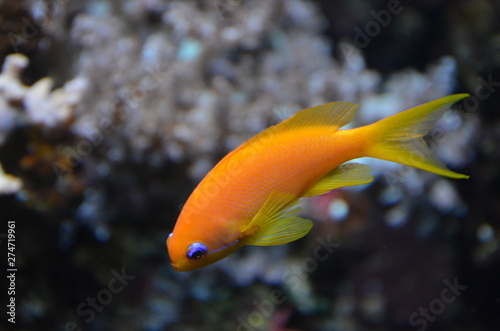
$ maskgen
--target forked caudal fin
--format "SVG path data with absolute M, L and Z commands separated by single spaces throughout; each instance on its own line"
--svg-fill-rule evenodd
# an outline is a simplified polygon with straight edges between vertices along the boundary
M 469 176 L 449 170 L 441 161 L 437 159 L 423 138 L 434 126 L 437 121 L 451 105 L 469 96 L 468 94 L 455 94 L 427 103 L 414 107 L 379 121 L 362 129 L 368 130 L 366 138 L 370 141 L 366 151 L 366 156 L 395 162 L 432 172 L 444 176 L 454 178 L 468 178 Z

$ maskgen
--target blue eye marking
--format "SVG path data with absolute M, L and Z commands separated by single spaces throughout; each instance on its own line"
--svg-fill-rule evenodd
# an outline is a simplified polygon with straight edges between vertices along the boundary
M 205 245 L 204 244 L 195 242 L 188 247 L 187 252 L 187 257 L 192 260 L 197 260 L 201 258 L 207 253 L 207 249 Z

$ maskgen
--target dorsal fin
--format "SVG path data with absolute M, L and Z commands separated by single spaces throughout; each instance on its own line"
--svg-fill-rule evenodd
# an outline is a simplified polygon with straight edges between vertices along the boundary
M 346 102 L 332 102 L 329 103 L 309 108 L 300 111 L 288 119 L 263 131 L 246 142 L 241 147 L 249 145 L 274 134 L 310 126 L 329 126 L 334 131 L 344 126 L 352 121 L 356 115 L 359 105 Z
M 290 118 L 277 125 L 276 128 L 280 127 L 281 130 L 287 130 L 301 127 L 312 126 L 322 126 L 324 125 L 331 126 L 334 130 L 344 126 L 353 120 L 360 105 L 347 102 L 332 102 L 329 103 L 309 108 L 302 110 Z

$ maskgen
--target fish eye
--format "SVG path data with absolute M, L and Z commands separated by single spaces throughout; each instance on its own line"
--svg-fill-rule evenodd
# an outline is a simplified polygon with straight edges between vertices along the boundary
M 188 247 L 187 253 L 187 257 L 192 260 L 197 260 L 207 253 L 207 249 L 205 245 L 204 244 L 195 242 Z

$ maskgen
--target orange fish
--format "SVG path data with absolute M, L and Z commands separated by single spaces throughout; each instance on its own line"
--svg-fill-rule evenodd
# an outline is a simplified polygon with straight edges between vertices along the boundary
M 185 203 L 173 231 L 168 238 L 166 244 L 173 267 L 178 271 L 189 271 L 209 265 L 227 256 L 244 245 L 280 245 L 299 239 L 310 231 L 313 222 L 297 216 L 299 198 L 325 194 L 335 188 L 370 183 L 373 179 L 368 165 L 346 161 L 362 157 L 370 157 L 387 160 L 418 168 L 452 178 L 468 178 L 468 176 L 451 171 L 433 155 L 423 138 L 447 109 L 454 103 L 470 95 L 456 94 L 417 106 L 369 125 L 353 129 L 338 130 L 355 118 L 358 105 L 345 102 L 334 102 L 302 110 L 292 117 L 258 134 L 224 157 L 202 180 Z

